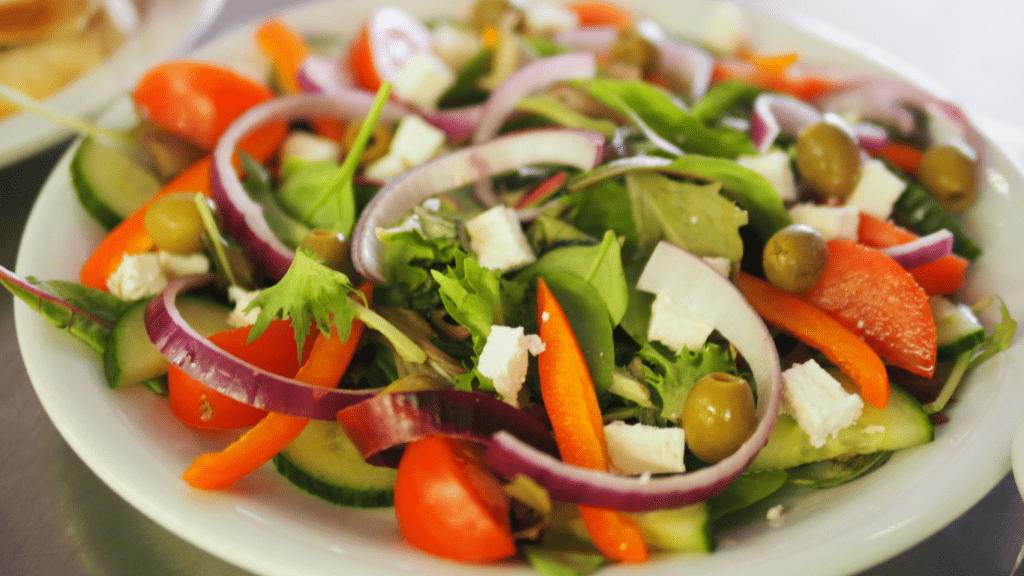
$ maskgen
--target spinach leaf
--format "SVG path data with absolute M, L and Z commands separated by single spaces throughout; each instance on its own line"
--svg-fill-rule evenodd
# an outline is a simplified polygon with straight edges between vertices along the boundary
M 708 500 L 712 519 L 717 519 L 731 513 L 747 507 L 769 496 L 781 488 L 786 482 L 789 475 L 786 470 L 777 469 L 754 472 L 744 472 L 728 487 L 724 491 Z
M 308 227 L 293 217 L 281 207 L 274 192 L 270 174 L 261 164 L 244 152 L 239 152 L 242 169 L 245 175 L 242 181 L 243 187 L 250 198 L 255 202 L 261 205 L 263 209 L 263 215 L 271 231 L 285 244 L 294 250 L 310 231 Z
M 628 192 L 623 184 L 613 179 L 605 179 L 578 190 L 566 197 L 566 201 L 571 207 L 569 219 L 579 229 L 596 238 L 602 235 L 606 230 L 612 230 L 617 236 L 626 239 L 622 250 L 627 253 L 635 252 L 639 244 L 639 233 L 630 208 Z

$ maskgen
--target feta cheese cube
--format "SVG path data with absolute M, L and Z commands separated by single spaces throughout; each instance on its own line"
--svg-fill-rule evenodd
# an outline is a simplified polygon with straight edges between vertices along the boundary
M 136 255 L 125 254 L 117 269 L 107 280 L 107 287 L 109 292 L 124 300 L 135 300 L 156 295 L 166 287 L 169 281 L 165 274 L 158 255 L 155 251 Z
M 616 472 L 627 475 L 635 475 L 684 472 L 685 434 L 683 429 L 678 427 L 663 428 L 644 424 L 630 424 L 620 421 L 608 423 L 604 428 L 610 467 Z
M 561 4 L 545 2 L 538 2 L 527 7 L 525 13 L 526 28 L 530 33 L 539 35 L 552 34 L 559 31 L 579 27 L 579 18 L 576 13 Z
M 338 161 L 341 156 L 341 146 L 333 140 L 302 130 L 290 131 L 282 146 L 281 153 L 282 162 L 292 159 L 297 159 L 309 162 L 324 160 Z
M 745 155 L 737 157 L 736 163 L 761 175 L 771 184 L 783 201 L 794 201 L 798 198 L 798 194 L 789 155 L 785 152 L 780 150 L 772 150 L 765 153 L 756 155 Z
M 228 299 L 235 304 L 235 308 L 229 314 L 227 321 L 230 325 L 238 328 L 250 325 L 255 324 L 260 311 L 259 307 L 254 308 L 248 312 L 245 311 L 251 302 L 260 294 L 260 290 L 248 291 L 233 285 L 228 287 Z
M 526 377 L 528 366 L 528 354 L 536 355 L 544 351 L 545 345 L 537 335 L 526 335 L 523 327 L 510 327 L 493 325 L 479 358 L 477 369 L 482 375 L 492 380 L 496 390 L 505 402 L 518 406 L 518 396 Z
M 418 51 L 401 68 L 394 80 L 393 89 L 397 97 L 405 102 L 413 105 L 422 110 L 428 111 L 436 109 L 439 99 L 455 81 L 455 74 L 449 66 L 438 56 L 432 52 L 426 51 Z
M 483 46 L 479 35 L 466 28 L 454 26 L 446 22 L 441 22 L 432 29 L 432 48 L 434 53 L 443 60 L 452 70 L 460 70 L 473 58 L 479 53 Z
M 699 37 L 701 42 L 711 50 L 728 55 L 735 54 L 748 45 L 750 41 L 750 28 L 745 15 L 739 7 L 731 2 L 725 1 L 716 1 L 710 5 L 709 9 L 701 23 Z
M 700 258 L 724 277 L 729 277 L 732 269 L 732 264 L 730 259 L 723 257 L 702 257 Z
M 470 237 L 470 248 L 476 255 L 480 265 L 488 269 L 505 271 L 521 267 L 536 261 L 536 257 L 531 248 L 523 231 L 518 217 L 514 209 L 499 205 L 485 211 L 466 222 L 466 229 Z
M 660 342 L 678 354 L 684 347 L 693 350 L 698 350 L 703 347 L 705 342 L 714 329 L 706 320 L 683 303 L 675 301 L 667 292 L 661 292 L 656 295 L 652 308 L 651 318 L 648 330 L 648 339 Z
M 906 183 L 887 169 L 882 161 L 875 159 L 869 159 L 862 164 L 860 180 L 847 200 L 846 205 L 856 206 L 863 212 L 881 219 L 887 219 L 890 215 L 896 201 L 906 187 Z
M 837 238 L 852 240 L 857 240 L 860 216 L 860 211 L 856 206 L 850 205 L 841 206 L 819 205 L 812 203 L 800 203 L 789 209 L 789 213 L 795 224 L 804 224 L 816 230 L 826 241 Z
M 365 173 L 368 178 L 375 180 L 385 180 L 403 173 L 433 157 L 441 148 L 445 141 L 446 133 L 431 125 L 417 115 L 408 115 L 401 120 L 391 142 L 388 153 L 366 167 Z
M 783 372 L 784 385 L 783 394 L 782 411 L 794 417 L 801 429 L 807 433 L 813 446 L 817 448 L 823 447 L 829 437 L 835 438 L 839 431 L 851 425 L 860 417 L 864 404 L 860 396 L 846 392 L 840 383 L 812 359 L 803 364 L 797 364 Z
M 203 274 L 210 271 L 210 262 L 205 253 L 179 254 L 163 251 L 159 251 L 158 256 L 161 266 L 166 276 L 173 278 L 197 274 Z

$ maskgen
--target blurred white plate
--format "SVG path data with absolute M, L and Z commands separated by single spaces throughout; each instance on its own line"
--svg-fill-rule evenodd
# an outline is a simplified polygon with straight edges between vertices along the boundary
M 99 477 L 144 514 L 195 545 L 253 572 L 270 575 L 351 574 L 370 576 L 414 574 L 440 576 L 532 574 L 522 562 L 476 565 L 454 564 L 422 554 L 402 542 L 391 510 L 361 511 L 330 506 L 291 487 L 267 466 L 229 490 L 205 494 L 189 488 L 179 477 L 197 454 L 221 447 L 224 439 L 188 430 L 175 420 L 161 399 L 142 389 L 111 391 L 105 385 L 97 355 L 43 321 L 19 301 L 15 308 L 16 329 L 27 369 L 43 407 L 67 442 Z M 818 576 L 852 574 L 881 562 L 922 541 L 971 508 L 1006 475 L 1010 467 L 1010 443 L 1024 400 L 1024 345 L 1019 337 L 1012 347 L 973 373 L 947 411 L 951 421 L 937 428 L 933 444 L 895 454 L 888 464 L 866 477 L 834 489 L 784 495 L 753 509 L 746 520 L 718 534 L 719 550 L 707 557 L 660 556 L 643 566 L 611 566 L 601 574 L 643 576 L 690 574 L 789 576 L 813 571 Z M 1020 247 L 1024 245 L 1024 178 L 997 143 L 986 141 L 986 184 L 977 203 L 964 217 L 966 228 L 985 250 L 974 264 L 965 295 L 971 302 L 994 293 L 1003 297 L 1015 319 L 1024 318 L 1024 267 L 1019 266 Z M 72 279 L 103 233 L 75 202 L 65 157 L 46 184 L 27 223 L 17 263 L 18 272 L 45 278 Z M 917 77 L 896 61 L 869 51 L 820 39 L 788 24 L 755 17 L 756 36 L 767 52 L 796 49 L 812 60 L 834 62 L 860 70 Z M 296 26 L 311 33 L 335 29 L 349 34 L 376 2 L 369 0 L 350 0 L 288 10 L 285 16 Z M 198 55 L 246 67 L 259 63 L 250 26 L 228 35 L 200 51 Z M 641 10 L 677 27 L 695 26 L 703 3 L 650 0 Z M 785 505 L 784 523 L 778 528 L 769 527 L 763 514 L 768 505 Z M 125 103 L 112 113 L 111 120 L 129 121 L 131 108 Z M 417 13 L 429 12 L 432 7 L 413 0 L 397 0 Z
M 72 117 L 92 117 L 99 113 L 119 95 L 131 88 L 142 73 L 158 61 L 180 53 L 192 45 L 220 11 L 225 0 L 136 0 L 139 14 L 138 26 L 117 50 L 98 66 L 62 89 L 47 100 L 50 105 Z M 23 113 L 0 120 L 0 167 L 13 163 L 69 136 L 67 131 L 53 123 L 30 114 Z

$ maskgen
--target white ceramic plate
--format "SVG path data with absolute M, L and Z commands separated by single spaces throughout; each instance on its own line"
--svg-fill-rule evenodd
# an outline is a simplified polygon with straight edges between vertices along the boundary
M 144 390 L 109 391 L 104 383 L 96 356 L 19 303 L 15 309 L 18 336 L 29 375 L 45 410 L 67 442 L 103 481 L 145 514 L 198 547 L 254 572 L 271 575 L 346 574 L 372 575 L 413 574 L 445 576 L 529 574 L 529 567 L 513 562 L 482 566 L 454 564 L 429 557 L 402 544 L 390 510 L 360 511 L 330 506 L 293 489 L 268 466 L 224 492 L 202 493 L 192 490 L 178 477 L 197 454 L 222 446 L 224 438 L 190 431 L 178 423 L 158 398 Z M 613 566 L 602 573 L 641 576 L 677 574 L 802 574 L 812 565 L 819 576 L 849 574 L 868 568 L 922 541 L 970 508 L 1008 473 L 1011 437 L 1024 401 L 1024 347 L 1019 338 L 1012 348 L 974 372 L 948 413 L 952 421 L 937 428 L 933 444 L 897 454 L 887 465 L 867 477 L 831 490 L 790 495 L 766 504 L 720 536 L 719 550 L 707 557 L 660 556 L 644 566 Z M 986 185 L 977 204 L 966 216 L 966 227 L 986 250 L 976 262 L 965 294 L 970 301 L 994 293 L 1003 296 L 1015 318 L 1024 318 L 1024 269 L 1017 264 L 1024 239 L 1024 178 L 998 146 L 990 142 L 986 154 Z M 79 267 L 103 233 L 75 203 L 65 157 L 44 188 L 28 221 L 18 258 L 17 271 L 45 278 L 76 278 Z M 854 68 L 892 74 L 902 66 L 891 61 L 868 60 L 856 51 L 812 36 L 787 24 L 756 18 L 757 40 L 768 52 L 795 48 L 811 59 L 843 63 Z M 372 0 L 351 0 L 288 11 L 288 18 L 303 30 L 322 31 L 335 24 L 347 32 L 371 9 Z M 200 56 L 251 65 L 257 62 L 249 28 L 230 35 L 201 51 Z M 662 1 L 644 9 L 670 23 L 697 22 L 702 4 Z M 783 526 L 770 529 L 764 519 L 764 508 L 780 502 L 786 506 Z M 124 122 L 130 109 L 126 106 L 114 115 Z
M 72 117 L 92 117 L 99 113 L 119 95 L 131 88 L 142 73 L 158 61 L 180 52 L 193 44 L 219 12 L 224 0 L 135 0 L 139 13 L 139 25 L 118 49 L 98 66 L 62 89 L 47 100 L 48 104 Z M 7 165 L 30 155 L 67 137 L 69 133 L 53 123 L 30 114 L 19 114 L 0 120 L 0 166 Z

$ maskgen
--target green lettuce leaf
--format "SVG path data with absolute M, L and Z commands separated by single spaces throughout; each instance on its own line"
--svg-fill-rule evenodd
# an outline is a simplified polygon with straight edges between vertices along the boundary
M 707 343 L 702 350 L 694 352 L 684 349 L 674 360 L 668 357 L 652 344 L 648 342 L 638 353 L 643 365 L 645 381 L 657 393 L 658 399 L 653 403 L 661 409 L 660 415 L 664 420 L 680 425 L 684 405 L 689 392 L 699 379 L 713 372 L 735 373 L 734 360 L 728 349 L 715 343 Z

